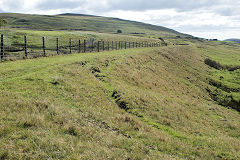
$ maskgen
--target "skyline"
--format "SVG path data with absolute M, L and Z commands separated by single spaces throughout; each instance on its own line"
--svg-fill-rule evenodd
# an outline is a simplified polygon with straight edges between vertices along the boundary
M 210 39 L 214 39 L 216 38 L 222 40 L 230 38 L 240 38 L 240 12 L 238 9 L 240 5 L 240 2 L 236 0 L 221 0 L 213 2 L 214 1 L 201 0 L 197 2 L 193 0 L 189 0 L 187 4 L 182 0 L 174 0 L 170 1 L 164 0 L 153 0 L 146 2 L 142 0 L 134 0 L 130 1 L 122 0 L 104 0 L 100 1 L 92 0 L 63 0 L 59 1 L 55 0 L 50 1 L 46 0 L 0 0 L 0 13 L 14 13 L 37 14 L 53 15 L 65 13 L 87 14 L 100 16 L 113 17 L 129 20 L 137 21 L 166 27 L 180 32 L 198 37 Z

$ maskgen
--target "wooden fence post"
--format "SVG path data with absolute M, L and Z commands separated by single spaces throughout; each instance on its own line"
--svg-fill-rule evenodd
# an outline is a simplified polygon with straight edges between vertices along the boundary
M 86 51 L 86 40 L 84 40 L 84 54 Z
M 82 52 L 81 51 L 81 41 L 79 39 L 78 44 L 78 53 Z
M 71 42 L 71 37 L 69 40 L 69 47 L 70 55 L 72 53 Z
M 117 48 L 121 49 L 121 42 L 119 40 L 119 47 Z
M 125 49 L 127 49 L 127 42 L 125 40 Z
M 3 37 L 3 34 L 1 34 L 1 61 L 4 61 L 4 44 L 3 39 L 4 41 Z
M 117 51 L 117 41 L 115 41 L 115 48 Z
M 105 50 L 105 45 L 103 40 L 102 45 L 103 49 L 102 47 L 103 51 Z
M 25 35 L 24 37 L 24 46 L 25 56 L 27 59 L 27 39 Z
M 108 42 L 108 52 L 110 47 L 109 44 L 109 40 Z
M 45 57 L 46 56 L 45 47 L 45 37 L 42 37 L 43 45 L 43 56 Z
M 114 48 L 114 42 L 112 40 L 112 51 Z
M 58 55 L 59 53 L 59 40 L 57 36 L 56 41 L 56 49 Z
M 94 48 L 94 42 L 92 42 L 91 48 L 91 52 L 93 52 Z
M 97 51 L 100 52 L 100 41 L 98 41 L 97 46 Z
M 129 48 L 131 48 L 131 43 L 129 41 Z
M 135 48 L 135 43 L 133 41 L 133 48 Z

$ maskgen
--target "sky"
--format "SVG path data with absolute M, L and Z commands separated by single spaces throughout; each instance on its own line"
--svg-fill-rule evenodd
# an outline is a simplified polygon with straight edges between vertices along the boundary
M 222 40 L 229 38 L 240 38 L 240 0 L 0 0 L 0 13 L 11 12 L 15 13 L 38 14 L 52 15 L 64 13 L 72 13 L 87 14 L 120 18 L 130 20 L 138 21 L 166 27 L 176 30 L 180 32 L 203 38 L 214 39 L 216 38 Z

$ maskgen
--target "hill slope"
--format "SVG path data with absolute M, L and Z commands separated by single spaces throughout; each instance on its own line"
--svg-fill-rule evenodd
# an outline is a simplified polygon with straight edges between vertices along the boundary
M 228 39 L 226 40 L 224 41 L 230 41 L 240 43 L 240 39 Z
M 1 13 L 0 16 L 8 21 L 8 26 L 14 28 L 36 29 L 37 30 L 76 30 L 91 31 L 109 33 L 116 33 L 118 29 L 122 30 L 124 34 L 143 34 L 141 35 L 149 34 L 147 35 L 156 34 L 161 34 L 165 36 L 180 35 L 180 33 L 168 28 L 137 22 L 112 18 L 96 16 L 77 14 L 64 14 L 51 16 L 47 15 L 31 15 L 27 14 L 7 13 Z
M 206 88 L 211 87 L 206 79 L 212 69 L 204 64 L 205 54 L 211 55 L 213 47 L 204 44 L 200 47 L 198 43 L 187 46 L 175 46 L 158 48 L 132 49 L 118 51 L 86 54 L 76 54 L 13 62 L 0 63 L 0 95 L 0 144 L 1 148 L 0 159 L 59 159 L 63 158 L 74 159 L 208 159 L 240 159 L 239 147 L 240 143 L 240 122 L 239 113 L 216 104 L 209 96 Z

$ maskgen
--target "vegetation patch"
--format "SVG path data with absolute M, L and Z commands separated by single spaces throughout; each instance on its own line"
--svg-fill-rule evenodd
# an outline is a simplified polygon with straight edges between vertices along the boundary
M 223 65 L 215 61 L 208 58 L 206 59 L 205 60 L 205 64 L 209 65 L 209 66 L 219 70 L 225 70 L 232 71 L 240 69 L 240 66 L 235 66 Z

